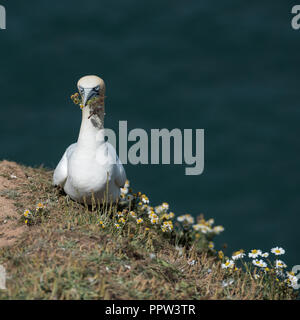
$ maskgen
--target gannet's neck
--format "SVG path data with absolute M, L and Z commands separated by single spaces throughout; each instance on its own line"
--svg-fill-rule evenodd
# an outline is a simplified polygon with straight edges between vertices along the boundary
M 91 110 L 89 106 L 85 106 L 82 110 L 82 119 L 77 145 L 79 149 L 85 152 L 91 152 L 97 148 L 100 145 L 105 142 L 104 131 L 104 117 L 105 113 L 104 110 L 104 106 L 97 108 L 97 112 L 95 114 L 91 115 L 92 114 Z

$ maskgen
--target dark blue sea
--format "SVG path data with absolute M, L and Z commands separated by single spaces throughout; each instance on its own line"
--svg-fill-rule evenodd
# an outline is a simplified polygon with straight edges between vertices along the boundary
M 286 256 L 281 258 L 291 266 L 300 264 L 299 232 L 300 220 L 300 32 L 291 28 L 291 9 L 295 2 L 254 0 L 246 2 L 235 0 L 144 1 L 132 0 L 101 1 L 97 0 L 49 1 L 44 0 L 16 1 L 0 0 L 7 10 L 7 30 L 0 30 L 0 111 L 0 157 L 33 166 L 55 167 L 66 147 L 77 139 L 81 119 L 80 110 L 73 105 L 69 97 L 75 92 L 77 79 L 86 74 L 97 74 L 105 80 L 107 89 L 106 112 L 106 126 L 117 131 L 119 120 L 128 120 L 128 129 L 142 128 L 148 131 L 153 128 L 205 129 L 205 166 L 203 174 L 198 176 L 185 176 L 184 165 L 126 165 L 127 174 L 134 188 L 147 194 L 154 205 L 167 200 L 175 214 L 189 213 L 195 215 L 202 213 L 225 227 L 225 232 L 215 240 L 217 249 L 228 243 L 227 253 L 242 248 L 246 250 L 254 248 L 265 250 L 277 245 L 286 248 Z

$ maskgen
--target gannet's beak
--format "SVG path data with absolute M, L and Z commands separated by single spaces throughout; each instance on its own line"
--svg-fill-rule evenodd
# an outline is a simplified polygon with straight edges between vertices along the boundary
M 86 106 L 86 105 L 90 99 L 94 98 L 93 97 L 97 95 L 97 93 L 92 89 L 85 89 L 83 93 L 82 100 L 83 98 L 83 105 Z

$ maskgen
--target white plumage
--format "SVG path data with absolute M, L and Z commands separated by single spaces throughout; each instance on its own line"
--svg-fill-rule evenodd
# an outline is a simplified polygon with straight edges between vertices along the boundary
M 122 164 L 118 157 L 114 148 L 110 143 L 105 142 L 104 127 L 104 103 L 96 104 L 91 105 L 87 104 L 91 99 L 99 97 L 104 97 L 105 87 L 104 81 L 100 78 L 96 76 L 88 76 L 81 78 L 78 82 L 78 88 L 83 100 L 82 117 L 82 121 L 79 135 L 77 143 L 71 144 L 66 150 L 63 156 L 55 169 L 53 177 L 53 184 L 62 186 L 67 194 L 74 200 L 91 204 L 93 195 L 97 201 L 103 202 L 104 198 L 109 201 L 116 201 L 120 194 L 120 188 L 123 187 L 126 181 L 126 174 Z M 108 186 L 108 195 L 105 194 Z

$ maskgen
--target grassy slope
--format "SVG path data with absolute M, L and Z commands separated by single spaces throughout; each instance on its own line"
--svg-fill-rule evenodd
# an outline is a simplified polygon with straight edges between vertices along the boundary
M 289 299 L 294 297 L 293 291 L 274 281 L 268 281 L 264 279 L 254 280 L 250 273 L 243 271 L 229 272 L 221 268 L 221 262 L 214 252 L 201 245 L 192 245 L 180 252 L 175 246 L 174 237 L 152 228 L 148 231 L 133 221 L 128 221 L 122 230 L 116 230 L 113 220 L 109 216 L 115 214 L 116 208 L 88 208 L 70 200 L 61 192 L 50 185 L 52 172 L 42 169 L 36 169 L 20 166 L 27 178 L 26 183 L 19 184 L 15 189 L 14 200 L 21 219 L 24 209 L 32 209 L 39 202 L 46 203 L 49 213 L 40 223 L 28 227 L 22 238 L 13 246 L 0 249 L 0 264 L 5 265 L 8 275 L 7 290 L 0 290 L 0 299 Z M 235 280 L 231 285 L 224 287 L 221 283 L 229 277 Z M 106 227 L 102 229 L 98 224 L 99 218 L 105 222 Z M 190 264 L 193 259 L 196 263 Z

